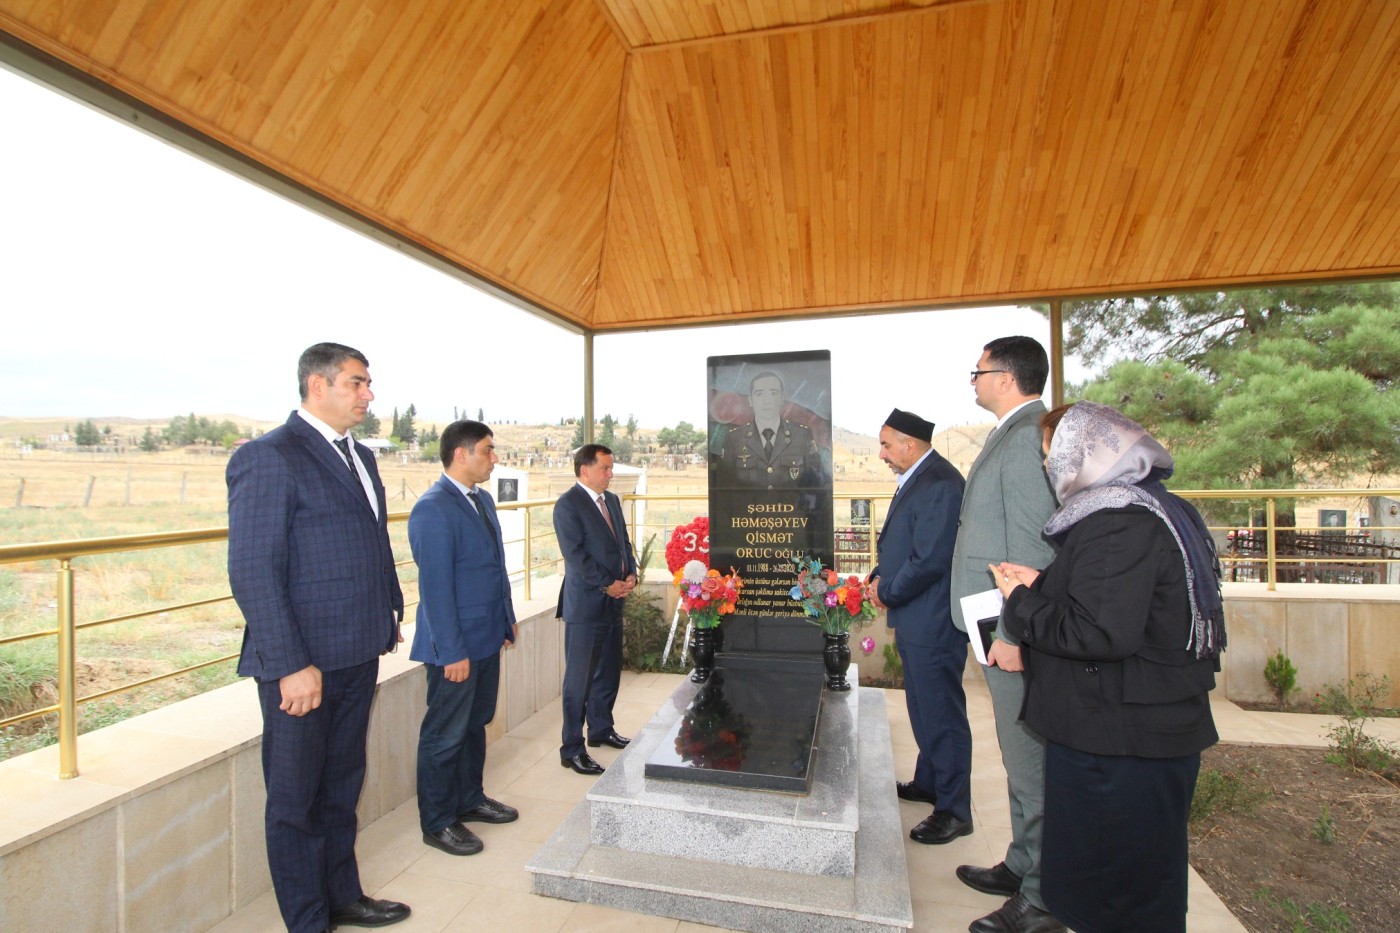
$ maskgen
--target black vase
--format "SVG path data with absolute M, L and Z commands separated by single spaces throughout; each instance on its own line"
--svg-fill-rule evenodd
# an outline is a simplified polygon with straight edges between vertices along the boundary
M 694 668 L 690 678 L 693 683 L 701 684 L 708 681 L 713 670 L 715 649 L 714 630 L 709 628 L 696 628 L 692 629 L 689 647 Z
M 826 687 L 830 690 L 839 692 L 850 690 L 850 685 L 847 681 L 846 674 L 850 662 L 851 654 L 848 642 L 850 633 L 824 634 L 823 660 L 827 675 Z

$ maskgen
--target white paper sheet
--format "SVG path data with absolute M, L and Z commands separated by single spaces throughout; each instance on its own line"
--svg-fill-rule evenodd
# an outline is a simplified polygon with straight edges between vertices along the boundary
M 960 603 L 970 642 L 977 661 L 984 666 L 988 666 L 988 660 L 977 623 L 984 619 L 999 618 L 1004 601 L 1003 597 L 999 590 L 994 588 L 961 598 Z

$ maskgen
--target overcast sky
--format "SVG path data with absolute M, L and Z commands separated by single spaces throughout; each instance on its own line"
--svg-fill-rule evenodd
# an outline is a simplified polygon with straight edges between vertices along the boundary
M 4 322 L 0 350 L 0 416 L 165 417 L 191 411 L 277 421 L 296 405 L 295 361 L 304 346 L 327 339 L 356 346 L 370 359 L 379 416 L 414 403 L 422 421 L 447 421 L 456 407 L 491 421 L 551 422 L 582 411 L 582 339 L 10 71 L 0 68 L 0 106 L 7 141 L 0 148 L 0 177 L 7 179 L 0 224 L 0 301 Z M 988 339 L 1017 332 L 1048 342 L 1047 320 L 1029 309 L 986 308 L 595 337 L 596 411 L 656 427 L 705 420 L 705 357 L 733 353 L 738 332 L 745 352 L 830 349 L 833 363 L 833 420 L 838 426 L 873 434 L 892 406 L 913 410 L 943 427 L 990 420 L 974 403 L 967 375 Z M 1072 361 L 1067 375 L 1076 381 L 1085 375 Z

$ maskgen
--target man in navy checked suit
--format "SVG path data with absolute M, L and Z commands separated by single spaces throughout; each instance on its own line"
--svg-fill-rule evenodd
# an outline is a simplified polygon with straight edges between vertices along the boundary
M 467 822 L 509 823 L 519 816 L 513 808 L 485 796 L 482 776 L 487 745 L 486 728 L 496 713 L 502 650 L 515 641 L 517 630 L 501 532 L 491 495 L 480 485 L 488 480 L 498 460 L 491 428 L 479 421 L 461 420 L 448 425 L 440 437 L 440 455 L 446 472 L 415 504 L 408 523 L 410 546 L 419 568 L 417 621 L 410 657 L 423 663 L 427 684 L 427 707 L 420 731 L 417 762 L 418 805 L 424 842 L 453 855 L 466 856 L 482 851 L 482 841 L 463 824 Z
M 380 655 L 396 647 L 404 604 L 387 532 L 385 495 L 372 454 L 355 443 L 348 430 L 363 420 L 373 397 L 365 356 L 343 345 L 322 342 L 305 350 L 297 366 L 302 405 L 282 426 L 240 448 L 230 460 L 226 475 L 229 492 L 229 579 L 246 624 L 238 673 L 256 678 L 264 724 L 262 755 L 267 794 L 266 829 L 269 866 L 281 914 L 290 933 L 309 933 L 339 926 L 381 926 L 404 920 L 411 912 L 405 904 L 368 898 L 361 888 L 355 856 L 356 809 L 366 770 L 366 738 Z
M 600 444 L 586 444 L 575 453 L 574 466 L 578 482 L 560 497 L 554 508 L 553 522 L 566 569 L 557 613 L 565 622 L 565 675 L 562 687 L 563 714 L 561 764 L 583 775 L 602 774 L 603 768 L 584 748 L 585 719 L 589 746 L 625 747 L 630 740 L 616 733 L 612 712 L 620 681 L 622 653 L 622 609 L 625 598 L 636 585 L 636 563 L 618 497 L 607 490 L 613 474 L 612 450 Z
M 973 831 L 970 804 L 971 740 L 961 679 L 968 651 L 968 637 L 953 625 L 950 606 L 951 567 L 964 483 L 956 468 L 930 448 L 933 424 L 911 413 L 894 409 L 879 433 L 880 456 L 897 475 L 899 484 L 877 539 L 877 564 L 870 574 L 875 602 L 887 610 L 887 624 L 895 630 L 897 649 L 902 663 L 910 724 L 919 750 L 913 781 L 897 787 L 899 797 L 934 803 L 934 812 L 910 831 L 910 838 L 924 844 L 943 844 Z

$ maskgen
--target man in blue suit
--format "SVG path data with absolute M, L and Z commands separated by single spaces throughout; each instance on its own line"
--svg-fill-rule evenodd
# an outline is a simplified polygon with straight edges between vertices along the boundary
M 344 345 L 324 343 L 307 348 L 297 364 L 302 405 L 282 426 L 243 446 L 230 459 L 226 476 L 229 493 L 229 579 L 246 624 L 238 673 L 256 678 L 264 725 L 262 755 L 267 794 L 266 829 L 269 866 L 281 914 L 290 933 L 310 933 L 338 926 L 383 926 L 403 920 L 411 913 L 403 903 L 368 898 L 362 890 L 355 857 L 356 809 L 366 770 L 366 737 L 380 655 L 396 647 L 404 605 L 387 532 L 385 495 L 372 454 L 355 443 L 348 430 L 362 421 L 374 396 L 364 355 Z
M 620 681 L 622 650 L 622 603 L 636 584 L 636 564 L 618 496 L 607 491 L 613 474 L 612 450 L 600 444 L 586 444 L 575 453 L 574 466 L 578 482 L 558 499 L 552 519 L 566 570 L 557 613 L 565 620 L 565 675 L 562 690 L 563 715 L 561 765 L 584 775 L 602 774 L 603 768 L 584 748 L 585 720 L 589 746 L 626 747 L 630 740 L 616 733 L 612 712 Z
M 957 469 L 930 448 L 934 425 L 914 414 L 894 409 L 879 433 L 880 456 L 896 475 L 898 485 L 877 541 L 877 562 L 869 577 L 875 602 L 887 610 L 887 624 L 895 630 L 897 649 L 902 663 L 907 707 L 919 752 L 912 782 L 896 784 L 900 798 L 934 803 L 934 812 L 910 831 L 912 840 L 925 844 L 942 844 L 972 832 L 970 801 L 971 738 L 961 680 L 968 649 L 967 636 L 954 627 L 950 612 L 950 573 L 964 482 Z
M 421 726 L 417 763 L 418 803 L 424 842 L 451 854 L 463 856 L 481 852 L 483 844 L 464 822 L 507 823 L 518 818 L 517 810 L 485 796 L 483 785 L 487 725 L 494 719 L 498 695 L 501 650 L 515 641 L 517 630 L 501 532 L 490 493 L 478 485 L 488 480 L 498 459 L 491 429 L 480 421 L 455 421 L 442 432 L 439 449 L 445 473 L 415 504 L 408 523 L 409 540 L 419 571 L 419 603 L 410 658 L 423 662 L 427 681 L 427 709 Z

